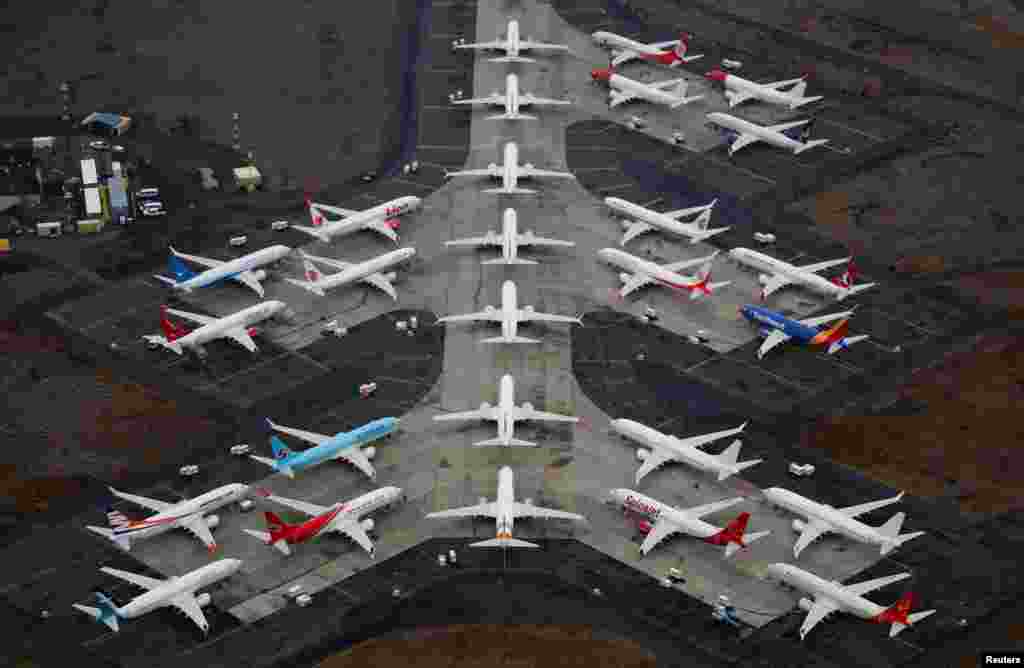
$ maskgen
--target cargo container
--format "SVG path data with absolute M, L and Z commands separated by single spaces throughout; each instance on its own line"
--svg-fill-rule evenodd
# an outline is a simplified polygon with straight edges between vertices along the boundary
M 82 182 L 84 186 L 96 185 L 98 182 L 96 164 L 94 159 L 86 159 L 81 161 Z
M 78 233 L 91 234 L 99 233 L 104 228 L 104 221 L 92 219 L 82 220 L 77 221 Z
M 123 176 L 113 176 L 108 181 L 108 190 L 110 206 L 110 221 L 119 224 L 124 224 L 131 221 L 131 210 L 127 192 L 127 185 Z
M 38 236 L 43 237 L 58 237 L 62 235 L 62 231 L 63 226 L 61 222 L 57 221 L 53 222 L 38 223 L 36 227 Z
M 87 215 L 93 217 L 98 217 L 102 215 L 103 211 L 100 194 L 98 188 L 94 187 L 88 187 L 83 190 L 83 195 L 85 202 L 85 210 Z

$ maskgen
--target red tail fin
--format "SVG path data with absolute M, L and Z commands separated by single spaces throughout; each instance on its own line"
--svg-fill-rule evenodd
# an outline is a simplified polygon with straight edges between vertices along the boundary
M 912 592 L 906 592 L 894 605 L 884 610 L 875 617 L 873 621 L 880 623 L 898 623 L 909 627 L 910 623 L 908 618 L 913 606 L 914 596 Z
M 749 512 L 743 512 L 718 533 L 704 539 L 707 542 L 716 545 L 726 545 L 729 543 L 735 543 L 741 546 L 745 546 L 742 540 L 744 534 L 751 515 Z
M 264 511 L 265 518 L 270 534 L 270 543 L 275 543 L 285 535 L 291 527 L 287 524 L 278 516 L 274 513 L 269 511 Z
M 851 259 L 845 271 L 838 277 L 832 279 L 832 282 L 841 287 L 849 287 L 853 286 L 858 275 L 857 269 L 852 259 Z
M 160 324 L 166 340 L 170 342 L 189 334 L 189 330 L 183 326 L 174 324 L 167 316 L 167 306 L 161 306 L 161 319 Z

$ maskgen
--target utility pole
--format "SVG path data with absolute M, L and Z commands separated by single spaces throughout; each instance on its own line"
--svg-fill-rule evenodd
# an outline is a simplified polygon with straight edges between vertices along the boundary
M 232 129 L 232 136 L 233 140 L 232 147 L 234 151 L 239 152 L 241 151 L 240 135 L 240 126 L 239 128 L 240 114 L 237 112 L 233 112 L 232 117 L 233 124 Z

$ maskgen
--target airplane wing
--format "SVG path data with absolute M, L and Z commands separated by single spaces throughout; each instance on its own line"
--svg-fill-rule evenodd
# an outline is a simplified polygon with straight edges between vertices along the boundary
M 461 44 L 455 45 L 454 49 L 482 49 L 505 50 L 509 50 L 509 42 L 502 40 L 495 40 L 495 41 L 475 43 Z M 520 45 L 522 49 L 522 41 Z
M 638 97 L 634 94 L 621 92 L 613 89 L 610 93 L 610 107 L 613 108 L 619 105 L 630 101 Z
M 520 105 L 567 105 L 572 104 L 571 101 L 539 97 L 530 94 L 520 95 Z
M 829 525 L 818 520 L 814 520 L 806 522 L 800 536 L 794 546 L 794 555 L 797 556 L 809 545 L 815 540 L 832 529 Z
M 155 512 L 162 512 L 176 504 L 174 504 L 146 497 L 121 492 L 111 487 L 109 489 L 111 493 L 118 497 L 131 502 Z
M 664 464 L 674 460 L 672 455 L 659 448 L 651 450 L 636 473 L 635 482 L 638 483 L 648 474 Z
M 653 527 L 646 536 L 640 548 L 642 553 L 646 554 L 664 539 L 679 530 L 677 526 L 662 516 L 655 523 Z
M 532 167 L 520 166 L 516 168 L 517 174 L 521 178 L 563 178 L 576 179 L 574 175 L 568 172 L 563 172 L 537 169 Z
M 676 40 L 672 40 L 663 42 L 657 42 L 648 44 L 647 46 L 654 49 L 666 49 L 674 47 L 680 42 L 677 38 Z
M 333 437 L 312 432 L 281 426 L 271 423 L 274 430 L 298 438 L 315 445 L 321 445 Z
M 791 279 L 781 274 L 774 274 L 762 288 L 762 293 L 765 298 L 777 290 L 793 283 Z
M 490 408 L 469 411 L 446 413 L 432 417 L 436 421 L 463 420 L 475 419 L 488 420 L 496 420 L 498 417 L 498 411 L 496 407 L 488 407 Z
M 772 330 L 765 338 L 758 351 L 758 356 L 762 357 L 769 351 L 775 347 L 791 339 L 791 337 L 786 334 L 781 330 Z
M 506 98 L 504 95 L 493 94 L 487 97 L 457 100 L 453 102 L 453 104 L 460 105 L 488 104 L 499 105 L 504 103 Z
M 387 237 L 393 242 L 397 242 L 398 236 L 393 227 L 389 224 L 387 219 L 381 218 L 368 221 L 365 225 L 366 228 L 377 232 Z
M 363 282 L 368 283 L 381 290 L 397 301 L 397 293 L 392 283 L 381 273 L 374 273 L 360 279 Z
M 752 99 L 757 98 L 755 94 L 729 90 L 725 90 L 725 96 L 732 107 Z
M 839 314 L 829 314 L 826 316 L 819 316 L 816 318 L 810 318 L 800 321 L 801 324 L 810 327 L 815 327 L 838 320 L 841 320 L 853 315 L 853 310 L 845 310 Z
M 249 334 L 246 328 L 240 327 L 233 330 L 228 330 L 223 333 L 223 337 L 232 339 L 250 352 L 257 352 L 257 347 L 251 336 Z
M 769 126 L 766 126 L 764 129 L 777 132 L 783 132 L 783 131 L 804 125 L 809 122 L 809 118 L 804 120 L 796 121 Z
M 909 578 L 911 574 L 907 572 L 902 573 L 844 586 L 845 590 L 855 595 L 861 596 L 865 594 L 884 587 L 890 584 Z
M 333 526 L 330 530 L 345 534 L 364 549 L 368 553 L 372 555 L 374 550 L 373 542 L 358 521 L 350 521 L 343 524 Z
M 675 86 L 680 83 L 685 81 L 685 79 L 679 78 L 665 81 L 649 84 L 651 88 L 654 88 L 660 90 L 666 90 Z
M 661 268 L 669 271 L 678 272 L 693 266 L 699 266 L 711 258 L 707 257 L 692 259 L 661 265 Z
M 628 62 L 639 57 L 639 53 L 629 50 L 619 50 L 617 51 L 613 51 L 613 56 L 611 62 L 611 66 L 613 69 L 624 63 Z
M 842 259 L 832 260 L 798 267 L 799 270 L 817 273 L 826 269 L 846 263 L 850 261 L 850 258 L 844 258 Z
M 105 573 L 121 579 L 147 590 L 152 590 L 166 583 L 166 580 L 156 579 L 108 567 L 103 567 L 99 569 Z
M 485 503 L 478 505 L 465 507 L 430 513 L 425 517 L 433 519 L 462 518 L 471 517 L 497 517 L 497 503 Z
M 759 85 L 765 88 L 775 89 L 774 90 L 799 83 L 805 79 L 801 77 L 795 79 L 779 81 L 770 83 L 760 84 Z
M 489 170 L 491 169 L 470 169 L 468 170 L 459 170 L 446 172 L 446 177 L 463 176 L 499 176 L 500 172 Z
M 572 422 L 574 423 L 579 421 L 578 417 L 564 415 L 535 410 L 526 411 L 521 407 L 514 407 L 513 410 L 514 419 L 519 420 L 556 421 L 557 422 Z
M 639 221 L 632 221 L 620 241 L 620 245 L 624 245 L 641 234 L 657 229 L 650 224 Z
M 264 291 L 262 285 L 255 277 L 254 273 L 251 271 L 245 271 L 231 277 L 256 292 L 259 296 L 263 297 Z
M 733 153 L 745 147 L 762 140 L 759 136 L 752 134 L 741 134 L 732 144 L 730 149 Z
M 838 511 L 851 518 L 899 502 L 903 495 L 902 491 L 900 494 L 895 497 L 861 504 L 844 508 L 837 509 Z
M 347 269 L 353 266 L 352 264 L 344 261 L 318 256 L 310 255 L 306 253 L 302 253 L 304 258 L 341 270 Z
M 517 246 L 525 246 L 529 245 L 540 246 L 559 246 L 568 247 L 575 246 L 575 242 L 549 238 L 540 237 L 532 235 L 528 236 L 517 234 L 515 242 Z
M 439 318 L 437 322 L 457 322 L 480 321 L 487 321 L 502 322 L 502 312 L 496 309 L 494 312 L 489 313 L 484 311 L 480 312 L 466 314 L 447 316 Z
M 584 521 L 584 517 L 578 514 L 535 506 L 531 504 L 521 503 L 513 503 L 511 510 L 514 517 L 531 517 L 545 519 L 561 519 L 579 521 Z
M 678 219 L 685 216 L 704 212 L 705 211 L 714 207 L 717 202 L 717 198 L 710 202 L 709 204 L 665 212 L 662 215 L 675 219 Z
M 180 317 L 188 319 L 203 325 L 209 324 L 216 321 L 218 319 L 208 316 L 172 309 L 167 309 L 167 313 Z
M 808 633 L 821 621 L 830 614 L 839 609 L 839 606 L 831 600 L 824 598 L 816 598 L 810 610 L 804 620 L 800 628 L 801 638 Z
M 515 317 L 521 322 L 527 322 L 531 321 L 536 322 L 540 321 L 545 322 L 574 323 L 578 323 L 579 319 L 574 317 L 528 311 L 520 309 Z
M 275 503 L 291 508 L 309 516 L 318 516 L 332 509 L 331 508 L 319 506 L 314 504 L 273 495 L 269 495 L 266 499 Z
M 173 254 L 180 258 L 182 258 L 208 268 L 213 268 L 224 264 L 224 261 L 181 253 L 173 250 Z
M 196 599 L 194 593 L 188 592 L 184 592 L 168 600 L 167 604 L 173 606 L 183 613 L 191 620 L 202 630 L 205 632 L 209 629 L 209 624 Z
M 520 50 L 537 50 L 560 51 L 569 51 L 569 47 L 567 45 L 548 43 L 529 41 L 524 41 L 520 40 Z
M 181 527 L 187 530 L 199 539 L 209 549 L 216 547 L 216 542 L 205 519 L 201 514 L 197 514 L 189 521 L 181 524 Z
M 699 506 L 683 509 L 686 514 L 698 518 L 715 513 L 742 502 L 746 499 L 742 497 L 734 497 L 736 498 L 727 499 Z
M 654 281 L 651 277 L 641 273 L 636 273 L 629 276 L 629 279 L 624 281 L 624 284 L 619 293 L 621 297 L 624 297 L 636 290 Z
M 740 427 L 726 430 L 719 431 L 682 439 L 674 439 L 675 446 L 686 447 L 699 448 L 722 438 L 732 436 L 740 432 L 746 427 L 747 423 L 745 422 Z
M 351 210 L 340 207 L 330 205 L 311 203 L 311 207 L 314 208 L 325 211 L 338 216 L 341 218 L 346 218 L 362 212 L 355 210 Z
M 482 237 L 475 237 L 459 239 L 444 242 L 446 246 L 478 246 L 485 245 L 500 246 L 502 242 L 501 238 L 496 236 L 486 236 Z
M 376 473 L 374 468 L 362 450 L 357 445 L 340 451 L 335 455 L 334 459 L 343 459 L 358 469 L 370 478 L 375 479 Z

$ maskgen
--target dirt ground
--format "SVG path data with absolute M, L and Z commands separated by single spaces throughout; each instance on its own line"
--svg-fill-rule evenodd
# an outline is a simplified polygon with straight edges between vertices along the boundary
M 919 496 L 956 495 L 964 512 L 996 513 L 1024 506 L 1024 428 L 1019 418 L 1019 408 L 1024 397 L 1024 339 L 1017 337 L 990 337 L 982 339 L 971 353 L 952 353 L 933 369 L 922 370 L 901 391 L 901 403 L 912 407 L 911 414 L 844 417 L 828 420 L 807 436 L 808 445 L 826 450 L 831 458 L 864 471 L 867 475 Z
M 431 629 L 422 629 L 410 637 L 369 640 L 321 662 L 319 668 L 342 668 L 372 665 L 386 666 L 415 665 L 430 668 L 457 666 L 461 668 L 509 666 L 525 667 L 560 666 L 601 666 L 605 668 L 634 667 L 652 668 L 656 664 L 653 657 L 636 644 L 625 640 L 611 640 L 595 636 L 588 626 L 532 626 L 466 625 Z

